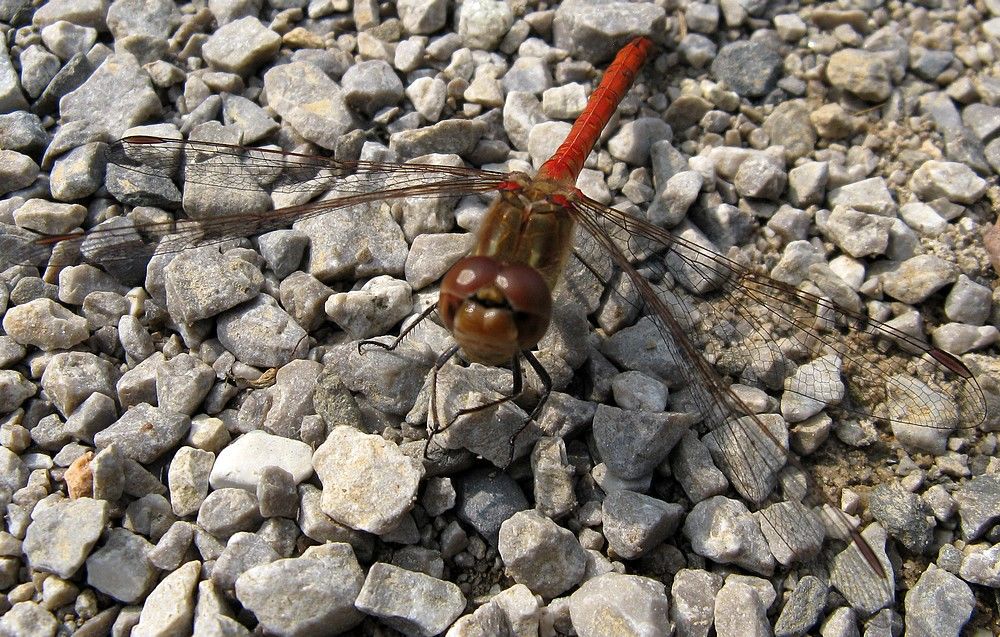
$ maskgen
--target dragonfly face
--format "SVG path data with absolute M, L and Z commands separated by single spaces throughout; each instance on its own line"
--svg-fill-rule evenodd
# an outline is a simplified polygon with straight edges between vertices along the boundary
M 514 263 L 503 263 L 496 258 L 485 256 L 470 256 L 462 259 L 453 266 L 442 281 L 439 308 L 444 324 L 452 333 L 469 360 L 489 365 L 496 365 L 508 362 L 521 351 L 533 348 L 546 332 L 551 318 L 552 298 L 548 285 L 536 269 L 526 265 Z

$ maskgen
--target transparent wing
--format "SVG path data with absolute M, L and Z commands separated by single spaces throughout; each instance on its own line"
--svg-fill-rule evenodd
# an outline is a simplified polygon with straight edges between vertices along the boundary
M 586 262 L 608 260 L 631 280 L 684 379 L 680 400 L 701 414 L 708 434 L 702 439 L 736 491 L 758 506 L 775 499 L 774 491 L 783 473 L 792 470 L 806 482 L 802 493 L 790 493 L 789 485 L 783 483 L 788 500 L 825 500 L 827 496 L 813 485 L 809 472 L 788 451 L 787 426 L 779 415 L 753 413 L 724 377 L 730 376 L 816 403 L 816 411 L 837 404 L 851 413 L 876 416 L 919 427 L 975 426 L 985 419 L 985 400 L 971 372 L 955 357 L 877 321 L 754 271 L 715 252 L 692 226 L 673 233 L 584 197 L 574 202 L 574 216 L 603 252 L 589 250 L 583 257 Z M 822 534 L 810 509 L 791 507 L 760 518 L 772 536 L 783 538 Z M 838 507 L 820 508 L 830 524 L 850 537 L 876 575 L 876 586 L 888 586 L 886 572 L 870 547 Z M 908 372 L 901 357 L 885 355 L 884 341 L 893 341 L 923 356 L 926 372 L 918 379 Z M 703 354 L 709 346 L 714 365 Z M 637 271 L 646 272 L 658 287 Z
M 403 164 L 339 160 L 278 150 L 142 136 L 125 138 L 109 146 L 107 156 L 110 183 L 114 177 L 116 199 L 135 205 L 180 206 L 211 210 L 201 218 L 178 221 L 172 218 L 145 220 L 116 217 L 85 232 L 43 235 L 16 228 L 0 235 L 0 253 L 7 264 L 61 267 L 78 263 L 81 255 L 102 264 L 147 258 L 154 253 L 172 252 L 252 236 L 290 226 L 293 222 L 360 204 L 407 197 L 454 196 L 493 190 L 506 178 L 506 174 L 469 168 L 415 163 Z M 184 183 L 183 195 L 176 182 Z

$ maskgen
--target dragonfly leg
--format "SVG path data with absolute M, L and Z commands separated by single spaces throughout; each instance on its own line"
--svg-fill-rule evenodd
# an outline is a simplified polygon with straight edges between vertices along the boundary
M 417 319 L 410 323 L 391 343 L 387 344 L 377 341 L 368 339 L 360 341 L 358 345 L 359 354 L 363 354 L 363 346 L 368 345 L 380 348 L 389 351 L 396 349 L 400 343 L 409 333 L 435 310 L 437 309 L 437 302 L 429 306 L 421 312 Z
M 437 382 L 439 370 L 453 357 L 457 354 L 460 348 L 458 345 L 454 345 L 440 355 L 433 366 L 432 374 L 431 397 L 431 426 L 428 438 L 424 446 L 424 451 L 423 455 L 425 460 L 429 458 L 428 454 L 429 446 L 434 436 L 445 428 L 440 426 L 439 414 L 437 404 Z M 417 322 L 425 317 L 429 313 L 425 311 Z M 396 343 L 391 344 L 393 348 L 398 342 L 398 338 Z M 384 344 L 376 343 L 381 346 L 386 347 Z M 433 309 L 436 305 L 428 309 Z
M 512 462 L 516 439 L 528 426 L 531 422 L 536 420 L 550 395 L 552 390 L 552 381 L 550 376 L 544 367 L 530 351 L 524 349 L 521 353 L 539 378 L 542 383 L 543 390 L 538 402 L 520 428 L 510 437 L 508 465 Z

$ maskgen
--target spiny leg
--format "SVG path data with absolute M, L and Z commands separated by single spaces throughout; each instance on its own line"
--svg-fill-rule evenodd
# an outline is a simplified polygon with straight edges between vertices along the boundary
M 509 444 L 509 455 L 506 466 L 509 466 L 513 460 L 516 439 L 528 426 L 531 422 L 536 420 L 550 395 L 552 390 L 552 381 L 550 376 L 545 368 L 529 350 L 523 350 L 521 354 L 533 369 L 541 382 L 543 390 L 538 402 L 518 430 L 510 437 Z M 518 373 L 521 366 L 517 365 Z M 515 362 L 519 359 L 515 358 Z
M 363 354 L 362 346 L 367 345 L 371 345 L 389 351 L 396 349 L 403 339 L 435 310 L 437 309 L 437 301 L 422 311 L 419 316 L 404 329 L 391 343 L 387 344 L 375 340 L 367 339 L 363 340 L 358 343 L 358 350 L 359 354 Z
M 453 345 L 439 356 L 434 365 L 432 371 L 431 400 L 431 429 L 424 447 L 423 456 L 425 460 L 429 458 L 428 454 L 429 446 L 434 436 L 439 432 L 443 430 L 438 417 L 437 396 L 437 386 L 438 372 L 450 359 L 456 355 L 460 348 L 458 345 Z M 427 312 L 425 310 L 418 322 L 426 316 Z M 397 342 L 392 344 L 394 348 L 398 342 L 397 338 Z

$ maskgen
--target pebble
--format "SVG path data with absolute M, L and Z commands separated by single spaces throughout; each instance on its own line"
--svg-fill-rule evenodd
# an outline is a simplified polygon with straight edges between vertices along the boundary
M 146 598 L 139 617 L 139 621 L 130 632 L 137 637 L 149 637 L 180 633 L 190 629 L 195 607 L 195 592 L 199 579 L 201 564 L 196 561 L 191 561 L 165 576 Z
M 807 575 L 799 580 L 783 607 L 774 627 L 775 636 L 789 637 L 804 635 L 818 623 L 826 606 L 828 591 L 828 586 L 815 576 Z
M 156 391 L 158 407 L 167 411 L 189 415 L 193 415 L 209 392 L 215 381 L 215 372 L 210 366 L 188 354 L 182 353 L 156 366 Z
M 772 504 L 755 514 L 770 551 L 779 563 L 786 566 L 812 558 L 821 550 L 825 535 L 825 530 L 821 521 L 814 512 L 799 502 L 785 501 Z
M 247 16 L 222 25 L 206 40 L 202 48 L 202 54 L 212 68 L 243 75 L 252 71 L 274 57 L 281 45 L 281 36 L 267 28 L 255 17 Z
M 690 414 L 676 413 L 656 413 L 641 411 L 630 411 L 599 405 L 595 414 L 593 423 L 594 437 L 601 456 L 609 469 L 621 478 L 632 479 L 649 474 L 669 453 L 681 438 L 692 421 Z
M 580 637 L 598 637 L 609 634 L 609 622 L 613 622 L 615 635 L 642 635 L 650 637 L 667 636 L 671 634 L 668 625 L 669 601 L 662 583 L 651 578 L 617 573 L 607 573 L 590 579 L 569 597 L 569 611 L 573 627 Z
M 13 604 L 0 619 L 0 630 L 8 634 L 17 635 L 55 635 L 59 624 L 55 616 L 50 611 L 33 601 L 20 601 Z
M 190 426 L 190 418 L 184 415 L 173 413 L 144 403 L 127 410 L 117 421 L 95 435 L 94 440 L 98 449 L 102 449 L 116 443 L 124 457 L 146 464 L 155 460 L 178 444 L 187 433 Z
M 948 635 L 959 635 L 971 617 L 975 604 L 975 598 L 970 586 L 954 575 L 931 564 L 907 593 L 904 600 L 906 606 L 905 623 L 907 634 Z
M 111 54 L 104 61 L 80 86 L 64 95 L 59 101 L 59 113 L 64 124 L 77 121 L 84 122 L 88 130 L 115 138 L 121 137 L 126 130 L 143 122 L 158 114 L 161 108 L 160 100 L 150 85 L 149 78 L 134 56 L 126 54 Z M 115 108 L 104 108 L 112 103 Z
M 19 408 L 24 401 L 37 393 L 37 387 L 26 379 L 21 373 L 14 370 L 0 370 L 0 413 L 9 413 Z
M 217 337 L 224 347 L 235 355 L 238 360 L 248 365 L 265 368 L 282 366 L 297 358 L 303 357 L 308 347 L 307 334 L 279 305 L 270 295 L 259 295 L 251 301 L 227 311 L 218 317 Z
M 470 525 L 493 546 L 497 546 L 502 523 L 518 512 L 528 509 L 528 502 L 517 483 L 507 473 L 481 469 L 477 469 L 461 475 L 454 481 L 457 497 L 456 514 L 460 520 Z
M 897 205 L 884 179 L 880 177 L 873 177 L 834 188 L 827 193 L 827 201 L 834 206 L 843 206 L 858 211 L 888 217 L 895 217 L 897 209 Z
M 951 320 L 956 322 L 979 326 L 984 324 L 988 318 L 992 303 L 992 292 L 988 287 L 978 284 L 964 274 L 960 274 L 946 297 L 944 307 L 946 316 Z
M 215 489 L 205 498 L 198 510 L 197 523 L 204 531 L 220 540 L 226 540 L 236 533 L 242 531 L 250 531 L 262 522 L 255 496 L 242 489 L 232 488 Z
M 753 417 L 745 416 L 730 421 L 705 435 L 701 440 L 709 450 L 716 464 L 737 491 L 752 502 L 762 503 L 773 491 L 777 483 L 777 475 L 786 462 L 788 443 L 787 423 L 777 414 L 761 414 Z M 769 435 L 759 431 L 761 424 L 768 429 Z
M 301 636 L 313 635 L 319 631 L 337 633 L 349 630 L 361 622 L 363 615 L 355 608 L 354 603 L 366 578 L 349 544 L 333 543 L 322 546 L 313 554 L 296 558 L 280 559 L 256 565 L 242 573 L 236 580 L 235 590 L 237 598 L 244 607 L 252 611 L 265 629 L 278 634 Z
M 164 282 L 166 293 L 166 306 L 173 319 L 180 323 L 190 323 L 214 316 L 257 297 L 264 283 L 263 275 L 255 265 L 233 253 L 220 253 L 216 247 L 209 246 L 201 248 L 183 251 L 171 260 L 164 270 Z
M 602 507 L 603 532 L 612 551 L 621 558 L 630 560 L 641 557 L 675 533 L 684 514 L 682 505 L 667 502 L 632 491 L 623 490 L 610 493 L 605 498 Z
M 829 176 L 829 163 L 810 161 L 801 164 L 791 169 L 788 173 L 788 191 L 789 201 L 793 206 L 804 207 L 821 202 L 825 193 L 825 189 Z
M 535 504 L 536 509 L 551 519 L 559 519 L 571 513 L 577 507 L 577 500 L 574 491 L 574 467 L 569 464 L 565 444 L 561 438 L 543 437 L 536 444 L 531 455 Z
M 148 560 L 147 553 L 154 548 L 146 539 L 123 528 L 111 528 L 105 533 L 103 545 L 86 559 L 87 571 L 87 583 L 99 591 L 127 604 L 132 604 L 143 599 L 157 581 L 158 569 Z
M 695 553 L 721 564 L 735 564 L 755 573 L 768 576 L 774 572 L 774 561 L 760 528 L 747 508 L 742 502 L 719 495 L 695 504 L 685 521 L 682 533 L 688 538 Z
M 584 575 L 587 560 L 585 551 L 573 533 L 533 510 L 526 510 L 514 514 L 501 525 L 499 533 L 498 550 L 508 573 L 517 583 L 526 585 L 532 592 L 547 598 L 557 597 L 579 583 Z
M 415 503 L 420 479 L 423 475 L 423 468 L 391 442 L 379 436 L 365 434 L 346 426 L 338 426 L 331 430 L 326 440 L 316 451 L 313 458 L 313 466 L 323 486 L 321 506 L 324 512 L 335 520 L 352 528 L 378 534 L 385 533 L 395 528 Z
M 35 182 L 40 173 L 40 169 L 32 158 L 14 150 L 0 150 L 0 167 L 0 193 L 5 194 L 28 187 Z
M 924 301 L 932 294 L 945 286 L 957 281 L 958 273 L 954 265 L 936 256 L 926 254 L 912 257 L 900 263 L 893 269 L 885 273 L 882 278 L 885 293 L 898 300 L 912 305 Z
M 977 476 L 963 483 L 953 494 L 958 507 L 962 538 L 967 541 L 976 540 L 988 532 L 1000 519 L 1000 474 L 986 474 Z
M 216 561 L 211 574 L 212 581 L 223 591 L 232 592 L 239 577 L 244 573 L 258 566 L 275 562 L 280 557 L 267 540 L 260 536 L 252 533 L 239 532 L 230 537 L 222 553 Z
M 409 314 L 413 308 L 411 295 L 412 289 L 408 283 L 389 276 L 379 276 L 368 281 L 359 290 L 331 295 L 326 302 L 325 309 L 326 315 L 354 339 L 363 339 L 384 334 Z
M 251 492 L 256 492 L 263 473 L 267 467 L 276 467 L 290 473 L 296 485 L 309 479 L 313 472 L 313 452 L 310 446 L 300 441 L 255 430 L 241 436 L 221 450 L 211 467 L 210 483 L 213 489 L 230 488 L 239 488 Z
M 303 424 L 303 419 L 315 414 L 314 400 L 317 380 L 323 369 L 323 365 L 315 361 L 299 359 L 280 367 L 274 377 L 274 385 L 254 391 L 240 407 L 239 418 L 242 426 L 252 429 L 261 429 L 270 434 L 293 440 L 299 439 Z
M 882 57 L 875 53 L 857 49 L 842 49 L 831 56 L 826 68 L 827 78 L 831 85 L 868 102 L 882 102 L 888 98 L 893 88 L 888 66 Z
M 459 617 L 467 604 L 460 588 L 453 583 L 410 571 L 382 562 L 376 562 L 370 569 L 354 605 L 364 613 L 377 617 L 386 624 L 406 634 L 427 637 L 441 633 Z
M 185 446 L 177 450 L 170 464 L 168 472 L 168 480 L 172 510 L 179 518 L 197 513 L 208 493 L 209 485 L 209 477 L 215 457 L 213 453 Z
M 715 625 L 716 633 L 719 637 L 754 636 L 764 637 L 772 634 L 770 625 L 766 616 L 767 606 L 752 587 L 745 583 L 728 579 L 718 593 L 715 600 Z
M 974 550 L 963 557 L 959 556 L 961 560 L 960 568 L 958 573 L 965 582 L 996 588 L 1000 583 L 1000 546 L 995 545 L 983 550 Z
M 271 67 L 264 75 L 264 86 L 268 96 L 268 105 L 291 127 L 304 138 L 330 150 L 336 149 L 337 140 L 348 131 L 352 124 L 350 112 L 340 87 L 316 66 L 303 62 L 294 62 Z
M 32 345 L 46 351 L 71 348 L 87 339 L 90 335 L 87 326 L 87 321 L 49 298 L 37 298 L 28 302 L 10 307 L 5 314 L 2 322 L 4 331 L 19 345 Z
M 965 164 L 952 161 L 929 160 L 917 167 L 909 181 L 908 185 L 915 195 L 928 202 L 939 197 L 944 197 L 953 202 L 967 205 L 975 203 L 986 193 L 987 183 Z
M 109 502 L 84 497 L 74 500 L 63 499 L 48 503 L 45 507 L 36 507 L 24 538 L 22 549 L 31 567 L 53 573 L 65 579 L 71 578 L 83 564 L 101 535 L 109 515 Z
M 739 41 L 722 46 L 712 64 L 711 69 L 714 76 L 731 90 L 744 97 L 758 97 L 768 94 L 775 86 L 782 73 L 782 57 L 777 51 L 766 44 L 758 41 Z

